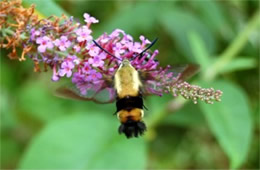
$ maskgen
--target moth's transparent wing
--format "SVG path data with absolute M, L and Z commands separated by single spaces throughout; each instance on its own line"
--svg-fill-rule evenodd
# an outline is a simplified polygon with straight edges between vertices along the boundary
M 170 68 L 170 71 L 175 73 L 177 77 L 179 75 L 178 79 L 179 81 L 183 81 L 188 79 L 190 78 L 198 72 L 200 67 L 198 66 L 200 65 L 193 64 L 190 64 L 186 65 L 178 65 L 174 66 L 171 70 Z
M 158 73 L 146 72 L 144 72 L 140 73 L 143 84 L 143 94 L 146 95 L 150 95 L 155 94 L 160 96 L 163 94 L 161 93 L 167 92 L 164 90 L 168 88 L 164 86 L 168 85 L 166 84 L 173 84 L 176 82 L 181 82 L 191 77 L 198 72 L 199 68 L 199 65 L 191 64 L 187 64 L 189 65 L 177 65 L 170 68 L 172 69 L 167 69 L 165 72 L 161 73 L 158 70 Z M 169 81 L 165 83 L 165 79 L 160 76 L 160 74 L 167 75 L 171 76 L 169 77 L 171 78 L 166 81 Z M 157 76 L 155 75 L 158 74 Z
M 56 90 L 56 96 L 64 98 L 79 100 L 86 101 L 92 101 L 102 104 L 115 102 L 114 101 L 116 97 L 116 94 L 114 89 L 111 85 L 111 84 L 103 82 L 104 83 L 96 84 L 90 84 L 90 83 L 79 86 L 71 85 L 66 85 L 61 87 Z

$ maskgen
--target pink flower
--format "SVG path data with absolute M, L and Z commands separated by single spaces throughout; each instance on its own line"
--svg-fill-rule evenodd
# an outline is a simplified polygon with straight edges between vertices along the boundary
M 97 23 L 100 21 L 95 18 L 91 16 L 87 13 L 83 13 L 85 14 L 83 15 L 85 19 L 84 21 L 89 24 L 93 23 Z
M 89 64 L 92 64 L 93 67 L 102 67 L 104 65 L 104 61 L 102 60 L 106 57 L 103 55 L 96 55 L 98 56 L 94 56 L 94 57 L 89 59 Z
M 38 49 L 39 52 L 44 53 L 46 50 L 46 48 L 52 49 L 53 48 L 53 44 L 50 38 L 46 36 L 42 37 L 37 38 L 36 43 L 39 44 L 40 44 L 37 49 Z
M 58 48 L 62 51 L 66 51 L 66 50 L 71 44 L 71 43 L 66 36 L 61 36 L 61 38 L 60 39 L 56 39 L 54 42 L 54 44 L 58 47 L 60 47 Z
M 85 77 L 83 75 L 77 72 L 73 73 L 72 79 L 72 83 L 76 83 L 75 84 L 79 83 L 83 81 L 83 77 Z
M 108 69 L 108 71 L 113 73 L 113 72 L 116 70 L 112 67 Z
M 102 74 L 96 71 L 97 70 L 92 70 L 88 73 L 90 74 L 86 77 L 86 81 L 87 81 L 91 82 L 90 81 L 95 84 L 99 81 L 97 80 L 100 80 L 102 78 Z
M 104 52 L 103 52 L 99 54 L 99 57 L 102 59 L 106 59 L 107 54 Z
M 31 40 L 35 40 L 36 37 L 40 36 L 41 32 L 40 31 L 35 29 L 36 28 L 32 28 L 30 33 L 31 35 L 30 36 Z
M 74 45 L 73 48 L 75 51 L 76 52 L 78 53 L 78 51 L 79 53 L 81 49 L 79 45 Z
M 133 37 L 131 35 L 127 34 L 125 36 L 124 34 L 123 40 L 122 38 L 121 42 L 123 45 L 127 45 L 129 42 L 133 42 Z
M 138 42 L 129 42 L 127 45 L 127 46 L 129 50 L 130 51 L 138 53 L 141 53 L 142 51 L 141 44 Z
M 88 62 L 84 62 L 84 67 L 83 65 L 82 71 L 83 73 L 87 74 L 91 71 L 89 70 L 93 70 L 92 69 L 89 63 Z
M 56 64 L 54 64 L 53 68 L 53 72 L 52 81 L 58 81 L 59 79 L 59 77 L 56 71 Z
M 72 83 L 75 83 L 77 88 L 79 89 L 81 94 L 84 95 L 88 94 L 87 93 L 87 90 L 92 87 L 92 84 L 89 83 L 84 80 L 84 75 L 81 74 L 77 72 L 73 74 L 72 79 Z
M 65 59 L 66 61 L 75 63 L 77 66 L 80 62 L 80 59 L 75 55 L 68 55 L 67 59 L 66 57 Z
M 98 54 L 100 50 L 101 49 L 93 44 L 88 44 L 86 47 L 87 50 L 88 48 L 89 52 L 88 52 L 90 56 L 94 56 L 98 55 Z
M 125 35 L 125 32 L 123 30 L 119 29 L 116 29 L 109 35 L 111 39 L 116 38 L 118 38 L 119 37 L 120 33 L 124 35 Z
M 71 77 L 72 73 L 72 68 L 73 70 L 74 66 L 73 62 L 67 61 L 63 62 L 61 65 L 61 69 L 59 71 L 59 76 L 63 77 L 64 75 L 65 77 L 65 73 L 67 77 Z
M 80 28 L 75 31 L 75 32 L 77 35 L 78 36 L 77 39 L 78 42 L 86 41 L 90 41 L 92 40 L 92 36 L 90 35 L 92 31 L 86 26 L 84 26 Z
M 120 44 L 122 43 L 116 43 L 114 47 L 113 48 L 116 58 L 117 57 L 121 56 L 121 54 L 122 54 L 126 51 L 122 48 L 124 47 Z
M 103 44 L 103 43 L 107 43 L 110 39 L 110 37 L 106 34 L 108 33 L 105 33 L 99 37 L 98 40 L 99 41 Z
M 151 44 L 151 42 L 142 35 L 138 38 L 142 41 L 142 47 L 145 47 L 147 43 L 148 44 Z

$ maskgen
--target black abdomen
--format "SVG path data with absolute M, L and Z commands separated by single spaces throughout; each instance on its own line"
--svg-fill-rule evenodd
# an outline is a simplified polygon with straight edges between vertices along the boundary
M 144 105 L 143 104 L 143 100 L 141 95 L 139 96 L 134 97 L 132 96 L 127 96 L 121 99 L 117 99 L 116 105 L 117 109 L 116 113 L 117 112 L 119 112 L 121 110 L 130 110 L 134 108 L 138 108 L 143 109 Z
M 120 134 L 123 133 L 124 133 L 127 138 L 136 137 L 140 136 L 138 135 L 143 135 L 144 131 L 146 130 L 146 126 L 142 120 L 143 112 L 143 107 L 144 107 L 143 103 L 143 99 L 141 95 L 135 97 L 133 96 L 127 96 L 123 98 L 119 99 L 118 98 L 116 103 L 117 109 L 117 113 L 119 118 L 121 122 L 121 124 L 118 130 Z

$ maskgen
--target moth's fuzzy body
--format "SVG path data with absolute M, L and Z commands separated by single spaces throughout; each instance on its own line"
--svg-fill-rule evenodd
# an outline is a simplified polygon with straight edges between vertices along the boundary
M 124 60 L 118 69 L 115 75 L 115 87 L 117 94 L 119 98 L 123 98 L 127 96 L 137 96 L 142 85 L 142 84 L 140 80 L 138 71 L 132 66 L 128 60 Z
M 114 81 L 114 83 L 117 95 L 117 115 L 121 123 L 121 125 L 119 128 L 119 133 L 124 133 L 127 137 L 128 138 L 133 136 L 138 137 L 138 135 L 142 135 L 146 128 L 145 124 L 142 122 L 142 118 L 144 114 L 143 109 L 143 100 L 142 96 L 140 92 L 142 85 L 138 71 L 133 67 L 129 61 L 125 59 L 120 66 L 115 74 Z

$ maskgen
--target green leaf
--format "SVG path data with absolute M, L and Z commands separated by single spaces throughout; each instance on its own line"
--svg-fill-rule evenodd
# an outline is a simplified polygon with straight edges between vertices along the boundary
M 47 83 L 42 80 L 41 78 L 47 75 L 34 75 L 39 77 L 34 77 L 34 79 L 35 80 L 31 80 L 24 84 L 24 86 L 20 88 L 18 95 L 17 93 L 17 98 L 18 102 L 17 102 L 19 109 L 20 109 L 27 114 L 43 122 L 45 122 L 53 120 L 65 114 L 69 111 L 66 104 L 63 104 L 68 101 L 55 97 L 49 90 L 50 85 L 46 85 Z M 51 84 L 51 82 L 48 82 L 48 84 Z M 35 79 L 36 79 L 38 80 L 36 82 Z
M 167 117 L 163 122 L 165 124 L 172 124 L 180 126 L 189 127 L 202 125 L 203 127 L 205 124 L 205 119 L 203 116 L 202 112 L 197 105 L 192 102 L 188 102 L 179 110 L 173 113 L 170 113 Z
M 149 98 L 145 99 L 145 104 L 148 108 L 150 110 L 146 111 L 145 112 L 145 117 L 147 124 L 148 127 L 152 128 L 156 125 L 160 123 L 161 123 L 162 119 L 166 118 L 165 117 L 165 114 L 167 114 L 166 110 L 168 102 L 173 98 L 172 95 L 171 95 L 166 94 L 161 97 L 157 96 L 149 96 Z
M 1 164 L 1 169 L 10 169 L 10 165 L 12 165 L 12 168 L 16 163 L 16 161 L 20 154 L 21 149 L 22 149 L 18 142 L 13 139 L 13 137 L 5 136 L 4 136 L 2 132 L 1 139 L 1 153 L 0 151 L 1 158 L 0 156 Z M 10 130 L 9 132 L 11 132 Z
M 188 34 L 191 32 L 195 32 L 200 38 L 201 36 L 202 41 L 205 42 L 206 48 L 206 50 L 207 48 L 209 53 L 211 53 L 215 51 L 216 43 L 213 36 L 211 31 L 207 28 L 205 24 L 200 21 L 195 15 L 187 11 L 181 10 L 177 8 L 171 9 L 173 8 L 169 8 L 162 11 L 160 17 L 160 21 L 165 30 L 166 30 L 177 45 L 181 51 L 190 61 L 194 61 L 194 58 L 192 57 L 191 48 L 189 44 Z
M 146 152 L 145 143 L 142 137 L 138 138 L 128 139 L 124 136 L 117 133 L 118 124 L 115 117 L 105 115 L 106 113 L 101 114 L 94 112 L 90 114 L 75 114 L 56 121 L 54 121 L 49 124 L 32 141 L 24 155 L 20 163 L 20 169 L 144 169 L 146 166 Z
M 58 16 L 59 17 L 63 14 L 67 15 L 68 16 L 69 16 L 67 12 L 65 11 L 52 0 L 42 1 L 44 0 L 24 0 L 23 3 L 26 6 L 30 6 L 31 4 L 35 4 L 36 6 L 36 10 L 42 14 L 46 17 L 48 17 L 52 15 Z
M 221 38 L 228 40 L 232 39 L 235 34 L 232 30 L 232 26 L 230 18 L 227 14 L 228 14 L 226 10 L 225 12 L 225 8 L 222 8 L 222 4 L 220 2 L 216 1 L 190 1 L 190 3 L 195 9 L 199 14 L 200 16 L 199 15 L 200 20 L 208 25 L 212 31 L 221 36 Z M 233 26 L 235 26 L 234 23 Z
M 3 88 L 2 87 L 0 94 L 0 98 L 1 102 L 0 106 L 1 120 L 1 126 L 2 133 L 5 129 L 14 128 L 17 123 L 17 119 L 15 115 L 15 111 L 16 107 L 14 106 L 16 106 L 13 99 L 14 99 L 7 91 L 7 89 Z
M 224 65 L 222 69 L 219 70 L 219 73 L 225 73 L 232 72 L 240 70 L 251 69 L 256 67 L 257 65 L 257 61 L 253 58 L 237 58 L 232 60 L 228 63 L 229 64 Z
M 251 141 L 252 135 L 252 123 L 251 114 L 247 97 L 243 90 L 236 86 L 230 82 L 226 81 L 216 81 L 211 84 L 201 83 L 206 87 L 211 86 L 215 88 L 223 91 L 222 101 L 214 103 L 213 105 L 205 104 L 201 102 L 200 106 L 207 120 L 212 131 L 216 137 L 221 146 L 228 156 L 230 160 L 232 168 L 239 168 L 246 159 Z
M 188 35 L 189 40 L 193 55 L 195 57 L 196 61 L 196 62 L 200 64 L 202 68 L 202 70 L 205 70 L 208 66 L 209 68 L 211 64 L 208 51 L 207 50 L 205 44 L 199 35 L 195 32 L 190 32 Z
M 75 113 L 79 111 L 84 111 L 88 110 L 86 114 L 91 111 L 102 112 L 106 109 L 107 114 L 113 114 L 115 111 L 115 103 L 108 104 L 104 104 L 101 108 L 100 105 L 91 101 L 81 101 L 69 99 L 66 99 L 55 96 L 55 92 L 57 88 L 61 87 L 65 82 L 69 82 L 69 80 L 60 80 L 60 82 L 51 82 L 51 77 L 52 75 L 50 71 L 49 73 L 39 74 L 34 73 L 23 85 L 19 87 L 19 91 L 16 95 L 17 99 L 17 104 L 18 110 L 20 109 L 24 114 L 28 115 L 33 118 L 39 120 L 43 123 L 54 120 L 67 114 L 71 114 Z
M 127 33 L 135 33 L 137 29 L 138 30 L 145 31 L 151 30 L 155 22 L 157 9 L 156 3 L 150 3 L 140 2 L 138 3 L 134 6 L 132 6 L 126 2 L 122 2 L 125 3 L 121 6 L 120 10 L 116 11 L 108 22 L 103 22 L 101 28 L 102 26 L 102 31 L 98 31 L 102 33 L 105 30 L 110 33 L 111 32 L 115 29 L 119 28 L 124 30 Z

